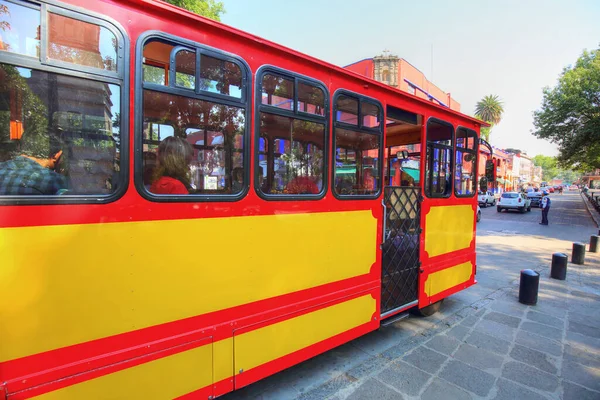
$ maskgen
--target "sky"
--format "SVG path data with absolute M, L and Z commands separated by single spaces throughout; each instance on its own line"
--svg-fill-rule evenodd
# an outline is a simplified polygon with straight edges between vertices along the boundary
M 503 121 L 492 129 L 490 140 L 494 146 L 501 148 L 518 148 L 533 156 L 539 154 L 552 156 L 557 154 L 556 145 L 533 137 L 533 112 L 541 106 L 544 86 L 554 87 L 562 69 L 574 63 L 584 50 L 600 48 L 600 0 L 503 0 L 460 0 L 452 1 L 430 0 L 367 0 L 222 0 L 227 12 L 221 17 L 224 23 L 339 66 L 344 66 L 363 59 L 381 55 L 384 50 L 405 59 L 424 73 L 427 78 L 459 102 L 463 113 L 473 115 L 476 102 L 488 94 L 498 95 L 504 103 Z

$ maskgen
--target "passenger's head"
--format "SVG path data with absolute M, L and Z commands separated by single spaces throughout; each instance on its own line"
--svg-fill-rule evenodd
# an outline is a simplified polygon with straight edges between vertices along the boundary
M 241 183 L 242 181 L 243 183 L 243 168 L 237 167 L 235 168 L 234 168 L 232 173 L 233 177 L 233 180 Z
M 170 136 L 161 141 L 157 153 L 158 166 L 154 175 L 154 180 L 158 180 L 163 176 L 171 177 L 179 180 L 186 185 L 189 185 L 189 165 L 193 157 L 193 150 L 190 144 L 184 140 L 180 138 Z
M 401 182 L 401 186 L 409 186 L 409 181 L 407 180 L 402 180 Z
M 63 152 L 64 143 L 57 136 L 46 133 L 25 132 L 19 141 L 14 153 L 14 156 L 22 155 L 34 159 L 42 166 L 53 170 L 57 170 L 60 163 L 64 161 Z

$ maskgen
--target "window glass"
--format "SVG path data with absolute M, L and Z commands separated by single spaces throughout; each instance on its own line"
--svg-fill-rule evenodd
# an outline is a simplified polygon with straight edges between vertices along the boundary
M 475 172 L 476 154 L 469 152 L 464 152 L 457 149 L 456 156 L 455 189 L 456 196 L 470 196 L 475 194 L 476 190 L 476 176 Z
M 298 110 L 302 112 L 324 116 L 325 108 L 325 96 L 323 90 L 312 85 L 301 82 L 298 82 Z
M 169 57 L 174 46 L 158 41 L 150 41 L 144 45 L 143 56 L 143 80 L 145 82 L 163 85 L 168 85 Z
M 279 76 L 275 76 L 270 74 L 265 74 L 262 81 L 262 104 L 270 105 L 275 107 L 289 110 L 293 110 L 294 88 L 294 80 Z
M 116 72 L 117 68 L 117 51 L 118 45 L 116 36 L 107 28 L 94 24 L 52 13 L 48 13 L 48 45 L 47 54 L 48 58 L 59 61 Z
M 195 89 L 196 57 L 195 51 L 181 50 L 176 53 L 175 60 L 175 75 L 176 85 L 182 87 L 190 89 Z
M 463 128 L 458 128 L 456 132 L 456 147 L 459 147 L 470 150 L 475 150 L 476 140 L 476 134 L 474 131 Z
M 379 168 L 380 135 L 371 134 L 348 130 L 340 128 L 335 128 L 335 143 L 334 190 L 339 195 L 368 195 L 377 193 L 381 184 L 381 172 Z
M 34 9 L 0 0 L 0 50 L 21 54 L 34 57 L 39 57 L 40 51 L 40 25 L 41 15 L 39 10 Z
M 295 195 L 310 194 L 318 194 L 322 191 L 325 172 L 323 162 L 323 150 L 325 142 L 325 124 L 318 123 L 262 112 L 260 124 L 258 187 L 260 191 L 266 194 L 291 194 Z
M 427 125 L 427 156 L 425 184 L 425 191 L 428 197 L 450 197 L 452 188 L 452 171 L 451 173 L 453 150 L 452 143 L 453 129 L 451 125 L 435 121 L 429 121 Z
M 381 116 L 380 109 L 377 105 L 366 102 L 362 102 L 361 107 L 362 127 L 373 128 L 379 128 L 380 124 L 380 118 Z
M 144 123 L 143 134 L 144 184 L 149 191 L 155 194 L 234 194 L 239 193 L 244 189 L 243 158 L 245 127 L 245 116 L 243 108 L 228 106 L 208 101 L 152 91 L 144 89 L 143 102 L 143 115 Z
M 242 73 L 240 68 L 237 64 L 227 61 L 201 54 L 200 69 L 200 89 L 204 91 L 226 95 L 238 98 L 242 98 Z
M 428 168 L 426 172 L 425 182 L 425 186 L 428 196 L 433 197 L 448 197 L 451 193 L 451 160 L 452 150 L 448 148 L 440 148 L 431 146 L 427 146 L 427 150 Z
M 452 136 L 453 130 L 451 126 L 434 121 L 430 121 L 427 125 L 427 140 L 429 143 L 441 145 L 452 146 Z
M 0 195 L 107 195 L 115 192 L 119 184 L 120 158 L 120 86 L 41 71 L 0 64 Z
M 336 115 L 336 121 L 344 123 L 358 126 L 358 99 L 343 95 L 337 96 L 336 107 L 337 112 Z

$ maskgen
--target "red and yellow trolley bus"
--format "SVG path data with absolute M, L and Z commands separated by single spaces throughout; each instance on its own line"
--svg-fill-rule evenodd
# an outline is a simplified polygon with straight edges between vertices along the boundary
M 444 298 L 475 283 L 476 158 L 480 121 L 310 57 L 158 1 L 0 0 L 0 335 L 0 399 L 212 398 L 242 387 L 378 328 L 382 321 L 414 308 L 430 315 Z

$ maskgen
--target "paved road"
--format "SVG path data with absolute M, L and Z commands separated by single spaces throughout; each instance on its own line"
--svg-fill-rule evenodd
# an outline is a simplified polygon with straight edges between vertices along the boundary
M 600 399 L 600 254 L 588 254 L 585 267 L 569 264 L 567 281 L 559 281 L 548 279 L 550 261 L 552 252 L 569 252 L 573 241 L 588 241 L 590 235 L 598 233 L 578 193 L 554 194 L 549 226 L 538 225 L 541 218 L 539 209 L 526 214 L 497 212 L 495 208 L 482 209 L 482 221 L 478 224 L 477 245 L 478 284 L 447 299 L 441 312 L 430 318 L 409 318 L 367 335 L 225 397 L 226 400 L 251 399 L 350 400 L 373 399 L 464 399 L 525 400 L 552 399 L 571 400 Z M 519 271 L 526 267 L 541 272 L 538 306 L 530 307 L 517 303 Z

